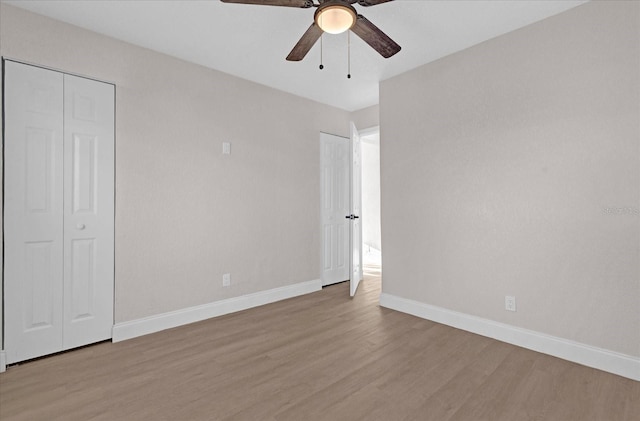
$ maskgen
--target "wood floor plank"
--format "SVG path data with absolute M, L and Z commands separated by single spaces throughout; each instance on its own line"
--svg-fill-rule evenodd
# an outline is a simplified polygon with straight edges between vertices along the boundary
M 504 361 L 512 351 L 508 345 L 497 342 L 493 342 L 479 353 L 467 364 L 459 369 L 454 377 L 440 386 L 421 406 L 422 410 L 417 413 L 428 412 L 433 419 L 444 420 L 450 419 L 476 390 L 482 387 L 487 379 Z
M 335 285 L 315 293 L 114 344 L 107 342 L 9 367 L 0 377 L 0 420 L 128 421 L 163 420 L 265 420 L 269 421 L 302 420 L 560 420 L 637 420 L 640 413 L 640 383 L 384 308 L 377 304 L 380 291 L 380 267 L 368 266 L 356 298 L 349 298 L 347 283 Z

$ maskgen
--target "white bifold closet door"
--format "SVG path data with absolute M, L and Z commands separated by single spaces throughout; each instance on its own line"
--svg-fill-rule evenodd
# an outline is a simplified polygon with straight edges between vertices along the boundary
M 5 121 L 4 156 L 5 167 L 4 190 L 4 250 L 5 348 L 8 364 L 112 338 L 113 323 L 114 261 L 114 85 L 10 61 L 5 61 L 4 101 Z

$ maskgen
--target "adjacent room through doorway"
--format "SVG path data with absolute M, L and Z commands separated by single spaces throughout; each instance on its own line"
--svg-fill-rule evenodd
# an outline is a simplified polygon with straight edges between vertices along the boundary
M 380 272 L 381 266 L 381 230 L 380 207 L 380 137 L 379 126 L 361 131 L 362 181 L 362 203 L 363 245 L 363 264 L 365 272 Z

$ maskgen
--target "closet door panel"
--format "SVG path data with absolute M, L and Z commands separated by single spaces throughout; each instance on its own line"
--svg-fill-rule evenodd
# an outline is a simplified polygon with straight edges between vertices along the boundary
M 59 351 L 62 347 L 63 307 L 63 74 L 9 61 L 5 61 L 5 129 L 4 152 L 5 167 L 4 190 L 4 253 L 5 345 L 8 364 Z
M 5 347 L 9 364 L 111 338 L 113 325 L 114 247 L 114 86 L 104 83 L 6 60 L 4 80 L 5 110 L 4 246 Z
M 65 117 L 65 170 L 64 175 L 65 185 L 64 234 L 65 259 L 64 284 L 65 291 L 64 320 L 64 349 L 71 348 L 111 338 L 113 322 L 114 267 L 114 85 L 68 75 L 64 75 Z

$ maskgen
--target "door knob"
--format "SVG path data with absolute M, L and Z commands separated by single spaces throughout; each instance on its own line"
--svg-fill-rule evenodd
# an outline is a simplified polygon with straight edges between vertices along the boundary
M 76 225 L 76 227 L 78 230 L 82 230 L 85 229 L 85 224 L 80 223 Z

